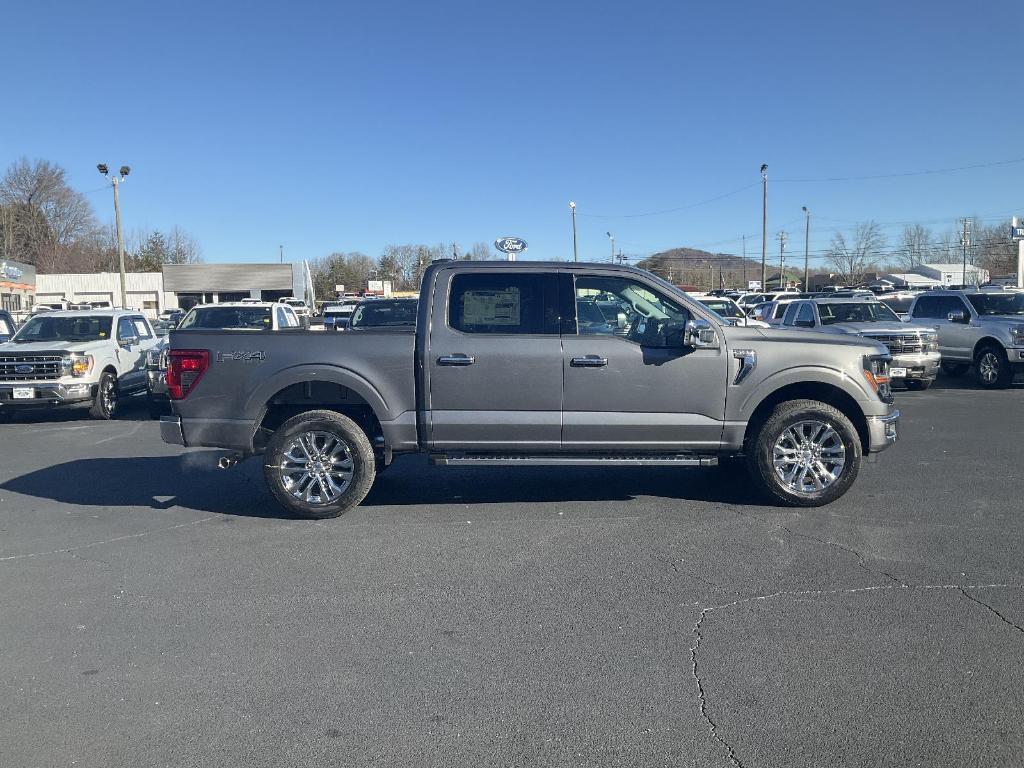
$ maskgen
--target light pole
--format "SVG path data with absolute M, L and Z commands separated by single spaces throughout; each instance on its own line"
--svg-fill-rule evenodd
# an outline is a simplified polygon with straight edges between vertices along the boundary
M 763 207 L 762 250 L 761 279 L 761 291 L 766 290 L 766 265 L 767 243 L 767 164 L 762 164 L 760 171 L 762 176 L 763 186 Z
M 805 248 L 804 283 L 804 290 L 805 292 L 810 290 L 809 285 L 809 231 L 810 213 L 807 207 L 803 205 L 802 209 L 805 214 Z
M 284 264 L 283 263 L 283 245 L 279 245 L 279 257 L 280 263 Z
M 605 233 L 609 238 L 611 242 L 611 260 L 613 264 L 615 261 L 615 242 L 614 235 L 609 231 Z
M 569 205 L 571 212 L 573 239 L 573 248 L 574 262 L 578 262 L 577 241 L 576 216 L 576 205 L 574 201 L 570 201 Z
M 111 177 L 111 182 L 113 187 L 116 225 L 118 245 L 121 299 L 121 309 L 127 309 L 125 265 L 124 254 L 124 242 L 119 203 L 119 184 L 125 180 L 130 172 L 130 166 L 122 165 L 119 170 L 118 175 Z M 98 171 L 104 176 L 108 176 L 108 168 L 106 164 L 101 163 L 96 166 Z

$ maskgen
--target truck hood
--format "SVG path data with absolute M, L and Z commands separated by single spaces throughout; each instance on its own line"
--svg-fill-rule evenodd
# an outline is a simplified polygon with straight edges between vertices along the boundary
M 40 354 L 83 353 L 96 354 L 108 348 L 111 343 L 109 340 L 100 340 L 96 341 L 62 341 L 15 343 L 11 342 L 0 344 L 0 354 Z
M 849 347 L 851 352 L 862 354 L 888 354 L 886 347 L 880 343 L 869 340 L 854 334 L 831 334 L 799 329 L 729 327 L 725 331 L 730 346 L 737 346 L 745 342 L 768 341 L 774 343 Z
M 1024 325 L 1024 315 L 981 315 L 973 322 L 996 323 L 1007 325 Z
M 823 330 L 844 334 L 894 335 L 926 330 L 934 330 L 934 328 L 916 324 L 891 322 L 866 322 L 858 323 L 852 322 L 850 323 L 840 323 L 824 326 Z

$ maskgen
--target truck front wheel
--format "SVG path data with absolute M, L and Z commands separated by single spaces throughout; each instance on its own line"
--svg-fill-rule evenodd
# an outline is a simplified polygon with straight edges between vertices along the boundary
M 857 477 L 862 456 L 861 440 L 852 423 L 841 411 L 823 402 L 811 400 L 796 400 L 779 403 L 748 442 L 746 453 L 748 466 L 753 479 L 772 500 L 791 506 L 813 507 L 828 504 L 844 495 Z
M 368 493 L 375 479 L 375 459 L 373 449 L 365 433 L 354 421 L 334 411 L 320 410 L 300 414 L 284 422 L 273 434 L 268 442 L 264 456 L 264 474 L 271 491 L 281 505 L 297 516 L 312 519 L 321 519 L 337 517 L 361 503 Z

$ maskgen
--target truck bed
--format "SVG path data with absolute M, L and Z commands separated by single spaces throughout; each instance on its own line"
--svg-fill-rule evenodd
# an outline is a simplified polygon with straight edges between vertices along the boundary
M 209 362 L 206 369 L 184 399 L 173 401 L 174 412 L 181 417 L 181 430 L 186 445 L 230 448 L 245 453 L 257 453 L 261 450 L 260 427 L 269 424 L 271 429 L 306 403 L 314 402 L 358 415 L 365 409 L 375 421 L 374 430 L 380 432 L 396 450 L 416 449 L 415 336 L 412 330 L 366 329 L 354 333 L 292 329 L 273 332 L 237 330 L 175 330 L 170 335 L 170 350 L 207 350 Z

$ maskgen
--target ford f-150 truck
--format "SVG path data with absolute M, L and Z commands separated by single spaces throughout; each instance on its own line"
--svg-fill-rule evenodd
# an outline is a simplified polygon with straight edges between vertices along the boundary
M 898 418 L 888 381 L 889 352 L 882 345 L 859 337 L 731 326 L 677 288 L 644 271 L 624 266 L 550 263 L 449 261 L 433 263 L 424 274 L 415 331 L 326 334 L 298 329 L 277 334 L 241 335 L 233 331 L 172 330 L 167 381 L 175 415 L 161 419 L 162 439 L 173 444 L 227 448 L 221 467 L 251 455 L 262 455 L 265 478 L 278 501 L 296 515 L 313 518 L 335 517 L 363 501 L 378 473 L 398 454 L 425 451 L 435 464 L 491 466 L 561 465 L 710 466 L 723 457 L 744 456 L 754 483 L 778 503 L 814 507 L 838 499 L 855 480 L 864 454 L 883 450 L 896 440 Z
M 89 311 L 49 311 L 36 314 L 23 325 L 8 343 L 0 344 L 0 420 L 23 409 L 45 409 L 67 406 L 89 406 L 89 414 L 96 419 L 112 419 L 117 413 L 119 397 L 145 390 L 147 351 L 158 341 L 148 320 L 139 312 L 100 309 Z

